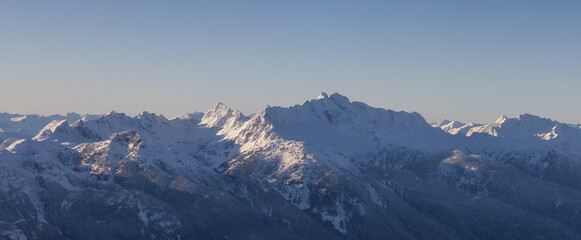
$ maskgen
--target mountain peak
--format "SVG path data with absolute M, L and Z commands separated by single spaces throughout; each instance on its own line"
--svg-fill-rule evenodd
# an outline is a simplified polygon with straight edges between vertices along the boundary
M 523 123 L 528 124 L 537 124 L 541 123 L 550 124 L 554 122 L 549 118 L 545 118 L 530 114 L 526 113 L 524 114 L 519 115 L 518 119 L 522 121 Z
M 331 95 L 329 97 L 332 101 L 339 105 L 346 105 L 350 103 L 350 101 L 347 97 L 335 92 Z
M 207 111 L 204 115 L 201 120 L 201 124 L 203 124 L 209 127 L 223 127 L 226 123 L 237 122 L 242 119 L 246 118 L 242 113 L 236 110 L 233 110 L 222 103 L 218 103 L 212 108 Z
M 107 113 L 99 117 L 99 118 L 114 119 L 118 119 L 127 118 L 128 116 L 124 113 L 120 113 L 116 111 L 111 111 Z
M 31 139 L 40 141 L 48 139 L 52 134 L 59 133 L 64 133 L 66 134 L 70 132 L 70 128 L 66 119 L 64 120 L 54 120 L 47 125 L 33 138 Z
M 454 128 L 458 128 L 466 125 L 466 124 L 461 122 L 455 121 L 451 121 L 446 124 L 445 123 L 445 127 L 447 127 L 451 129 Z
M 445 119 L 443 120 L 439 123 L 436 123 L 441 126 L 446 125 L 452 122 L 455 122 L 452 120 Z
M 336 92 L 332 93 L 334 94 L 328 95 L 327 93 L 323 92 L 314 100 L 330 100 L 336 103 L 340 103 L 344 104 L 346 103 L 350 103 L 350 101 L 347 97 Z
M 505 122 L 508 118 L 507 116 L 503 114 L 504 115 L 502 115 L 494 122 L 497 124 L 501 124 Z
M 164 122 L 168 120 L 162 114 L 158 115 L 154 113 L 150 113 L 146 111 L 140 112 L 137 116 L 138 119 L 146 120 L 146 119 L 150 121 L 162 121 Z
M 344 110 L 346 108 L 350 105 L 351 101 L 346 97 L 336 92 L 330 95 L 328 95 L 324 92 L 323 92 L 315 99 L 306 102 L 313 104 L 313 103 L 318 105 L 321 104 L 324 106 L 331 106 L 335 105 Z

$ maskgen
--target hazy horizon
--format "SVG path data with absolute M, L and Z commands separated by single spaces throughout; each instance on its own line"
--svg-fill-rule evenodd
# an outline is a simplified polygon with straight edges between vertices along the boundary
M 99 114 L 114 111 L 135 114 L 146 111 L 170 117 L 194 111 L 203 112 L 219 102 L 250 115 L 267 105 L 289 107 L 312 99 L 322 92 L 336 92 L 374 107 L 420 113 L 427 121 L 454 120 L 466 122 L 490 123 L 503 114 L 512 117 L 527 113 L 567 123 L 581 123 L 581 112 L 577 110 L 581 99 L 581 67 L 581 30 L 578 26 L 581 21 L 581 1 L 510 1 L 465 2 L 461 1 L 429 2 L 310 2 L 304 1 L 282 2 L 251 1 L 247 2 L 201 2 L 109 1 L 87 2 L 61 1 L 12 1 L 3 3 L 0 12 L 0 101 L 0 112 L 48 115 L 71 112 Z
M 103 115 L 112 112 L 124 113 L 130 116 L 136 116 L 143 112 L 147 112 L 152 113 L 163 116 L 169 119 L 182 116 L 186 114 L 202 114 L 211 108 L 203 110 L 196 110 L 185 112 L 179 114 L 171 115 L 160 113 L 146 111 L 130 112 L 124 112 L 115 110 L 111 110 L 106 112 L 98 113 L 67 112 L 61 113 L 52 113 L 46 114 L 30 113 L 8 112 L 0 112 L 1 113 L 15 114 L 26 115 L 37 115 L 41 116 L 58 115 L 76 114 L 83 115 Z M 497 117 L 486 122 L 476 122 L 472 121 L 464 122 L 462 123 L 468 123 L 470 122 L 483 124 L 495 122 L 499 117 L 505 116 L 510 118 L 514 118 L 518 117 L 523 114 L 530 114 L 532 113 L 520 113 L 515 115 L 510 115 L 502 114 Z M 439 119 L 431 119 L 427 118 L 422 113 L 422 115 L 428 123 L 436 123 L 448 120 L 449 121 L 459 121 L 461 120 L 445 118 Z M 564 123 L 571 124 L 581 124 L 577 122 L 571 122 L 561 121 L 558 119 L 554 119 L 548 116 L 543 116 L 532 114 L 540 117 L 544 118 L 548 118 L 552 120 L 557 121 Z M 257 112 L 258 110 L 254 112 L 243 112 L 241 111 L 244 115 L 249 116 Z M 284 106 L 278 106 L 281 107 L 291 107 L 297 105 L 302 105 L 302 103 L 292 104 L 294 105 Z M 304 101 L 314 100 L 317 98 L 312 98 L 310 99 Z M 361 102 L 359 101 L 350 99 L 350 101 Z M 390 109 L 397 111 L 404 111 L 406 110 L 400 110 Z M 269 106 L 274 106 L 272 105 L 266 105 L 262 108 Z M 229 105 L 225 104 L 226 106 L 230 107 Z M 405 111 L 407 112 L 412 112 L 414 111 Z M 325 92 L 321 93 L 329 94 Z M 223 102 L 219 102 L 215 104 L 221 103 Z M 370 107 L 376 107 L 375 105 Z

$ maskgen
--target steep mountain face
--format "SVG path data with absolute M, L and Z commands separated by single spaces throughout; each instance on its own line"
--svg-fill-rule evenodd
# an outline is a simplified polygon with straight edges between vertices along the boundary
M 430 126 L 419 113 L 396 112 L 372 107 L 337 94 L 323 94 L 318 98 L 289 108 L 267 107 L 249 117 L 220 103 L 206 112 L 201 120 L 186 116 L 170 119 L 146 112 L 134 117 L 112 112 L 96 119 L 56 120 L 48 124 L 34 136 L 5 139 L 0 145 L 0 234 L 5 239 L 247 239 L 502 239 L 581 239 L 580 128 L 529 115 L 485 125 L 468 125 L 452 122 Z

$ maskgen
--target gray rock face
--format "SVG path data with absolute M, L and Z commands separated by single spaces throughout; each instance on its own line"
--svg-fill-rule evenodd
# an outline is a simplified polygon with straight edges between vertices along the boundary
M 522 137 L 533 130 L 519 131 L 519 141 L 511 142 L 510 132 L 499 123 L 493 130 L 504 133 L 502 138 L 488 134 L 453 135 L 431 126 L 417 113 L 396 112 L 369 107 L 336 94 L 324 96 L 290 108 L 268 107 L 251 116 L 246 116 L 221 104 L 209 110 L 201 120 L 188 117 L 169 119 L 146 112 L 134 117 L 113 113 L 94 119 L 82 119 L 71 123 L 61 120 L 50 123 L 35 136 L 5 139 L 0 145 L 0 239 L 581 239 L 581 172 L 579 150 L 562 147 L 575 145 L 576 129 L 559 130 L 566 138 L 551 135 L 539 141 Z M 514 120 L 510 124 L 521 128 L 526 125 Z M 522 120 L 530 122 L 537 118 L 526 116 Z

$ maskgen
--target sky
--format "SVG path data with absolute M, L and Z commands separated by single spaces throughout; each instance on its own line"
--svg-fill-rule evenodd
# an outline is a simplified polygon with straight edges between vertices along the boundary
M 82 113 L 105 113 L 113 110 L 130 114 L 147 111 L 171 117 L 194 111 L 205 111 L 220 101 L 249 115 L 266 106 L 291 106 L 315 98 L 322 92 L 336 92 L 375 107 L 421 113 L 429 122 L 446 119 L 484 123 L 492 122 L 502 114 L 512 117 L 528 113 L 568 123 L 581 123 L 581 1 L 349 1 L 71 1 L 0 1 L 0 112 L 48 114 L 73 112 Z

